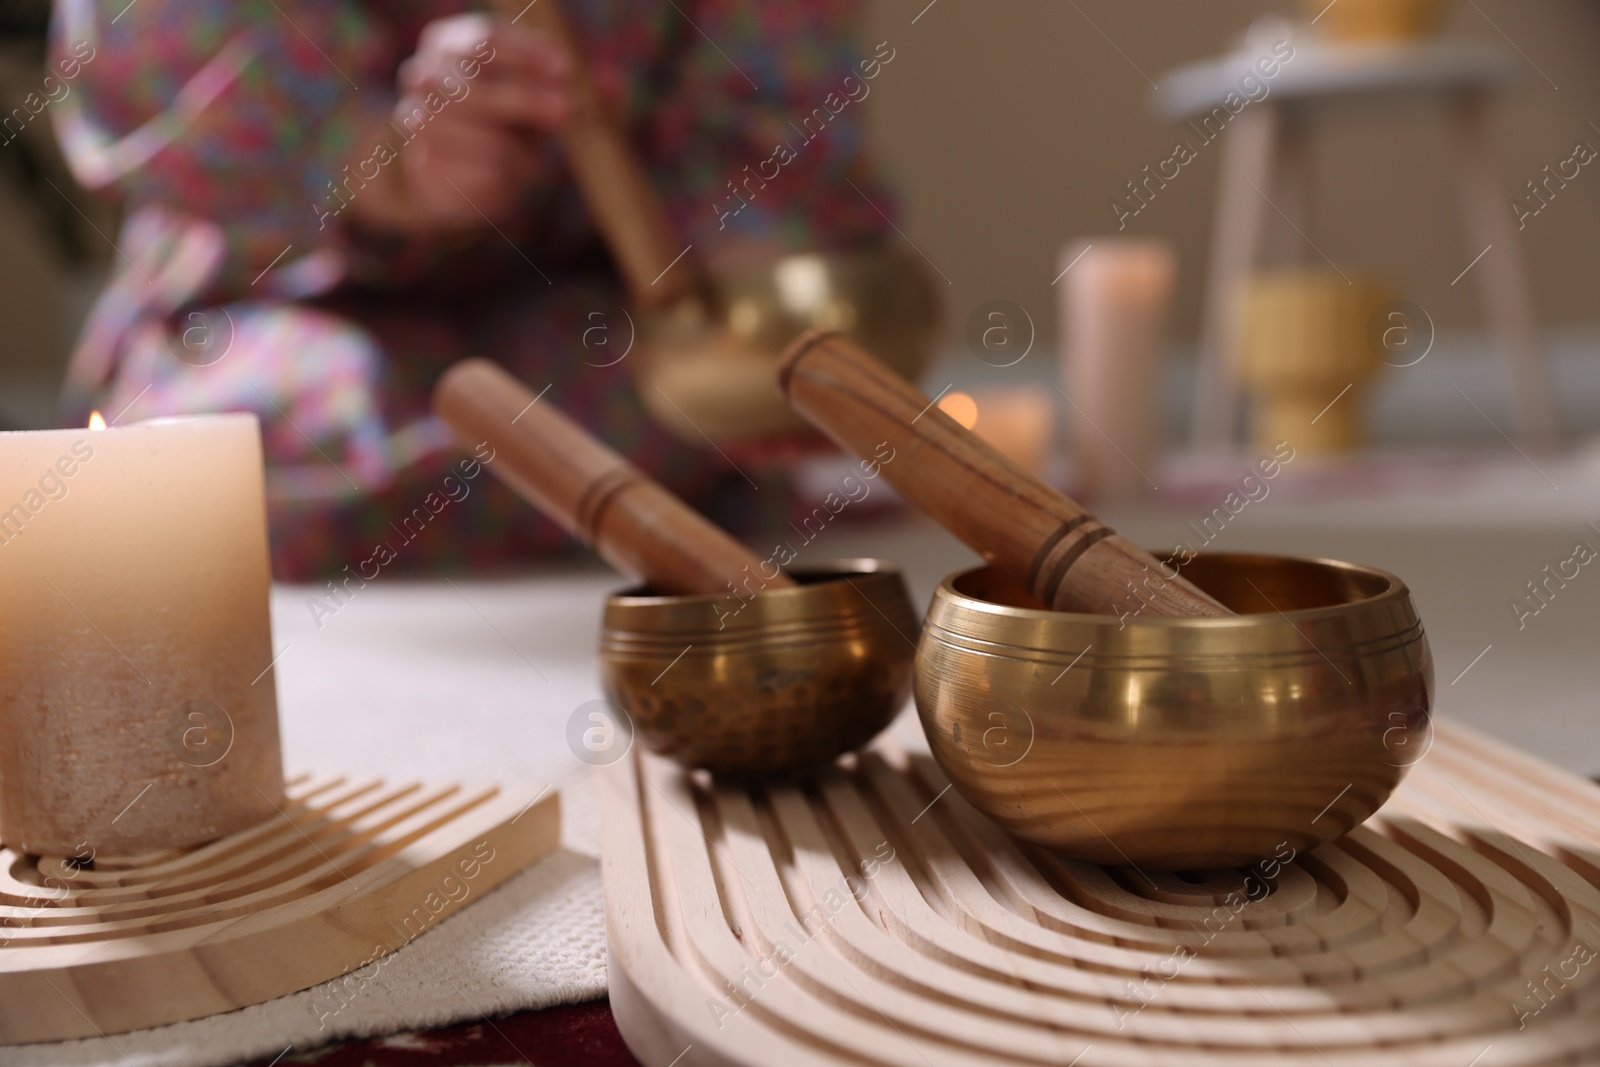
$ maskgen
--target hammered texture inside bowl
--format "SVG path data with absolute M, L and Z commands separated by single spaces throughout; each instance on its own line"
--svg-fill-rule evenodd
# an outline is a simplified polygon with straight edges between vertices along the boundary
M 826 762 L 867 742 L 887 725 L 908 699 L 917 623 L 902 576 L 894 567 L 874 560 L 850 560 L 817 570 L 794 572 L 799 588 L 752 592 L 748 597 L 658 596 L 632 590 L 607 599 L 600 648 L 602 684 L 608 698 L 631 717 L 637 739 L 650 750 L 686 765 L 728 774 L 765 774 L 799 769 Z
M 935 593 L 919 647 L 914 685 L 917 707 L 935 757 L 964 798 L 1019 837 L 1078 858 L 1111 865 L 1177 870 L 1236 866 L 1273 855 L 1283 842 L 1301 852 L 1346 833 L 1378 810 L 1429 743 L 1433 668 L 1425 636 L 1405 585 L 1385 572 L 1333 561 L 1218 554 L 1197 556 L 1182 573 L 1239 614 L 1223 618 L 1119 618 L 1048 611 L 986 568 L 953 575 Z

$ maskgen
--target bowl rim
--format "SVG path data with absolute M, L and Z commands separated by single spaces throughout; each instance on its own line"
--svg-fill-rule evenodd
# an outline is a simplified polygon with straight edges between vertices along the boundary
M 1230 629 L 1262 625 L 1263 621 L 1297 623 L 1339 619 L 1357 608 L 1369 609 L 1410 604 L 1410 591 L 1403 581 L 1391 572 L 1368 565 L 1324 557 L 1302 557 L 1273 553 L 1251 552 L 1198 552 L 1195 557 L 1246 563 L 1254 561 L 1294 561 L 1380 578 L 1386 585 L 1379 593 L 1335 604 L 1311 608 L 1248 613 L 1217 617 L 1127 615 L 1126 619 L 1115 614 L 1068 612 L 1045 608 L 1016 607 L 982 599 L 956 589 L 956 583 L 993 568 L 988 564 L 967 568 L 946 576 L 937 586 L 929 611 L 941 602 L 957 608 L 1025 622 L 1052 621 L 1058 625 L 1135 627 L 1148 630 L 1179 629 Z

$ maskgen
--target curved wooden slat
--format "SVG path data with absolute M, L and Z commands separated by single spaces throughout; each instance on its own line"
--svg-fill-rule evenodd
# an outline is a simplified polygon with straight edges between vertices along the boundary
M 984 1064 L 1419 1065 L 1463 1067 L 1492 1047 L 1494 1064 L 1576 1063 L 1600 1056 L 1600 789 L 1446 724 L 1387 809 L 1344 838 L 1281 867 L 1242 903 L 1243 872 L 1152 873 L 1095 867 L 1017 843 L 963 802 L 928 758 L 883 746 L 806 780 L 760 785 L 698 778 L 642 752 L 604 772 L 605 869 L 614 1015 L 632 1049 L 648 1067 L 838 1062 L 963 1067 Z M 1292 800 L 1314 818 L 1337 790 L 1322 798 L 1305 789 Z
M 552 790 L 345 784 L 344 779 L 295 779 L 288 807 L 275 819 L 186 853 L 127 857 L 81 870 L 0 850 L 0 1006 L 0 1044 L 57 1040 L 117 1033 L 236 1009 L 302 989 L 372 964 L 498 885 L 559 844 L 559 798 Z M 69 888 L 53 893 L 45 878 Z

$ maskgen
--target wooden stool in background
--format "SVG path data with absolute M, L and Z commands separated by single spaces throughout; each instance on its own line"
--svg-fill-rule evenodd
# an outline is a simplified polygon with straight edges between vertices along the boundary
M 1295 263 L 1315 254 L 1305 233 L 1309 190 L 1309 139 L 1313 116 L 1334 106 L 1388 108 L 1404 101 L 1427 101 L 1448 110 L 1457 164 L 1454 170 L 1467 242 L 1463 262 L 1482 255 L 1471 271 L 1489 324 L 1511 370 L 1515 433 L 1524 443 L 1549 444 L 1560 435 L 1553 387 L 1539 339 L 1530 291 L 1505 195 L 1495 176 L 1485 132 L 1488 98 L 1510 80 L 1514 68 L 1498 48 L 1453 43 L 1328 43 L 1296 39 L 1294 56 L 1267 81 L 1268 96 L 1245 106 L 1225 124 L 1208 284 L 1202 318 L 1192 440 L 1196 447 L 1219 447 L 1231 442 L 1237 421 L 1240 338 L 1238 291 L 1263 251 L 1277 263 Z M 1210 117 L 1272 42 L 1259 36 L 1240 53 L 1178 69 L 1164 81 L 1154 98 L 1155 107 L 1167 118 Z M 1279 218 L 1288 223 L 1271 236 L 1278 247 L 1263 249 L 1268 223 Z

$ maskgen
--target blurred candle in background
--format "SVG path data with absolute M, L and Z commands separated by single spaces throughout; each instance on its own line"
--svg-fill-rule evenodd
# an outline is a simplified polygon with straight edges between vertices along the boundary
M 1062 386 L 1069 400 L 1069 439 L 1080 482 L 1077 490 L 1085 497 L 1118 495 L 1148 491 L 1162 440 L 1161 360 L 1176 271 L 1176 258 L 1171 246 L 1159 241 L 1100 237 L 1067 245 L 1059 261 L 1059 327 Z
M 1050 454 L 1055 432 L 1056 404 L 1053 391 L 1048 395 L 1037 389 L 1018 388 L 974 390 L 971 395 L 958 392 L 947 393 L 939 402 L 939 408 L 1030 473 L 1042 474 Z
M 253 415 L 237 414 L 149 421 L 120 428 L 0 433 L 0 741 L 0 841 L 35 855 L 105 855 L 197 844 L 276 816 L 283 790 L 269 624 L 269 573 L 259 426 Z

